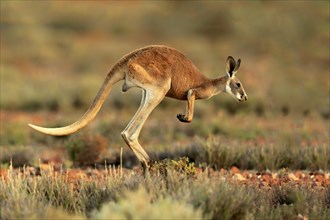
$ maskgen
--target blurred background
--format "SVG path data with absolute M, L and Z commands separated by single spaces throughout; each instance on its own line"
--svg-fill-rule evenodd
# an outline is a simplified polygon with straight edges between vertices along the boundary
M 189 125 L 179 123 L 175 114 L 184 112 L 186 103 L 168 99 L 164 100 L 151 116 L 141 134 L 141 142 L 149 145 L 148 149 L 156 150 L 189 143 L 192 136 L 206 137 L 212 135 L 223 137 L 231 137 L 235 140 L 264 140 L 268 143 L 276 137 L 291 136 L 291 132 L 299 133 L 298 145 L 307 140 L 328 144 L 329 138 L 330 95 L 329 86 L 329 32 L 329 1 L 253 1 L 249 2 L 235 1 L 178 2 L 128 1 L 119 2 L 111 1 L 75 1 L 71 2 L 61 1 L 42 2 L 36 1 L 1 1 L 1 98 L 0 102 L 1 116 L 1 142 L 4 164 L 14 153 L 10 149 L 18 149 L 28 155 L 26 148 L 75 145 L 70 138 L 52 138 L 37 134 L 29 129 L 25 124 L 30 123 L 45 126 L 56 126 L 68 124 L 78 119 L 88 107 L 112 65 L 125 54 L 138 48 L 153 44 L 162 44 L 176 48 L 184 53 L 206 75 L 214 77 L 223 76 L 227 55 L 243 59 L 238 76 L 242 82 L 249 97 L 247 103 L 238 103 L 226 94 L 196 103 L 195 120 Z M 118 146 L 127 148 L 119 135 L 138 107 L 140 100 L 140 91 L 134 88 L 125 94 L 121 94 L 121 86 L 119 83 L 111 93 L 94 123 L 80 133 L 81 136 L 92 135 L 99 135 L 98 143 L 106 143 L 105 148 L 118 150 Z M 278 134 L 279 130 L 284 130 L 285 134 Z

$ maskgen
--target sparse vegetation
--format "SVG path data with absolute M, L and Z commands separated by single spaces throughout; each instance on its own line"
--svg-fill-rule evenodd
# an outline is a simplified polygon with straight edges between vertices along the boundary
M 0 1 L 1 62 L 0 67 L 0 219 L 106 219 L 111 218 L 240 219 L 329 219 L 330 211 L 329 84 L 329 1 L 202 2 L 122 2 L 98 2 L 90 1 L 71 4 L 59 1 L 40 2 L 28 1 Z M 150 44 L 165 44 L 182 50 L 207 76 L 214 77 L 224 74 L 223 65 L 228 55 L 243 59 L 239 76 L 249 97 L 248 102 L 242 104 L 223 94 L 209 101 L 197 101 L 193 123 L 187 124 L 179 123 L 175 116 L 184 110 L 186 103 L 173 100 L 164 100 L 149 117 L 142 131 L 140 141 L 155 162 L 147 179 L 143 177 L 138 161 L 126 146 L 120 135 L 139 105 L 141 92 L 133 89 L 122 95 L 120 84 L 114 88 L 95 121 L 79 133 L 68 137 L 49 137 L 29 130 L 27 123 L 57 127 L 68 124 L 80 117 L 90 104 L 110 67 L 125 53 Z
M 308 146 L 292 145 L 294 146 L 280 145 L 261 145 L 249 144 L 242 142 L 238 142 L 226 141 L 222 143 L 223 139 L 219 138 L 211 137 L 206 140 L 202 139 L 198 139 L 192 144 L 191 148 L 187 148 L 186 154 L 197 163 L 203 164 L 204 163 L 217 169 L 222 168 L 229 168 L 233 166 L 236 166 L 242 169 L 267 170 L 276 170 L 284 168 L 288 168 L 294 170 L 300 169 L 319 170 L 330 170 L 330 151 L 327 143 L 317 145 L 312 147 Z
M 182 169 L 169 167 L 166 176 L 153 175 L 146 179 L 127 169 L 122 176 L 118 176 L 119 171 L 113 168 L 106 168 L 101 172 L 96 170 L 84 172 L 56 171 L 51 168 L 42 171 L 38 175 L 33 168 L 26 167 L 19 171 L 9 167 L 0 182 L 1 219 L 24 218 L 45 218 L 50 215 L 53 219 L 71 215 L 90 219 L 99 218 L 103 219 L 110 218 L 157 218 L 161 217 L 187 219 L 195 218 L 200 219 L 248 219 L 256 217 L 264 218 L 268 216 L 272 218 L 293 218 L 298 215 L 314 217 L 325 220 L 329 214 L 329 205 L 330 187 L 310 186 L 309 183 L 297 182 L 291 184 L 268 186 L 251 183 L 247 184 L 242 184 L 233 177 L 232 182 L 225 181 L 227 174 L 214 175 L 211 170 L 197 174 L 192 178 L 188 176 L 177 178 L 178 174 L 182 173 Z M 174 212 L 167 212 L 174 209 L 179 209 Z M 184 163 L 182 159 L 176 163 Z

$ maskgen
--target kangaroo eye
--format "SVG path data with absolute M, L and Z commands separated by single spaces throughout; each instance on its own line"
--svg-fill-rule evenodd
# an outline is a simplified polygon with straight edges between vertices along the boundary
M 240 83 L 236 83 L 236 85 L 239 89 L 241 86 L 241 84 Z

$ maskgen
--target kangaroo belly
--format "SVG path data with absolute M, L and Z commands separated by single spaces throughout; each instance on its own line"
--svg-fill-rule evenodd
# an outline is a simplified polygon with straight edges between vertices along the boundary
M 192 75 L 188 73 L 184 73 L 179 75 L 177 74 L 173 76 L 172 77 L 170 90 L 167 92 L 166 96 L 172 98 L 180 100 L 187 100 L 187 94 L 190 89 L 196 88 L 203 84 L 207 79 L 201 75 L 197 74 Z
M 187 88 L 183 88 L 171 87 L 171 89 L 167 92 L 166 97 L 168 97 L 180 100 L 187 100 L 187 93 L 189 89 Z

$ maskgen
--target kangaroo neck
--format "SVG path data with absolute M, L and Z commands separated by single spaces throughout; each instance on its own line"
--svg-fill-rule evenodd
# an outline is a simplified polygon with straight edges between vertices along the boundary
M 201 87 L 209 88 L 212 92 L 214 95 L 219 93 L 221 92 L 225 92 L 226 84 L 228 80 L 228 76 L 224 76 L 220 77 L 212 79 L 208 79 L 204 82 L 201 85 Z

